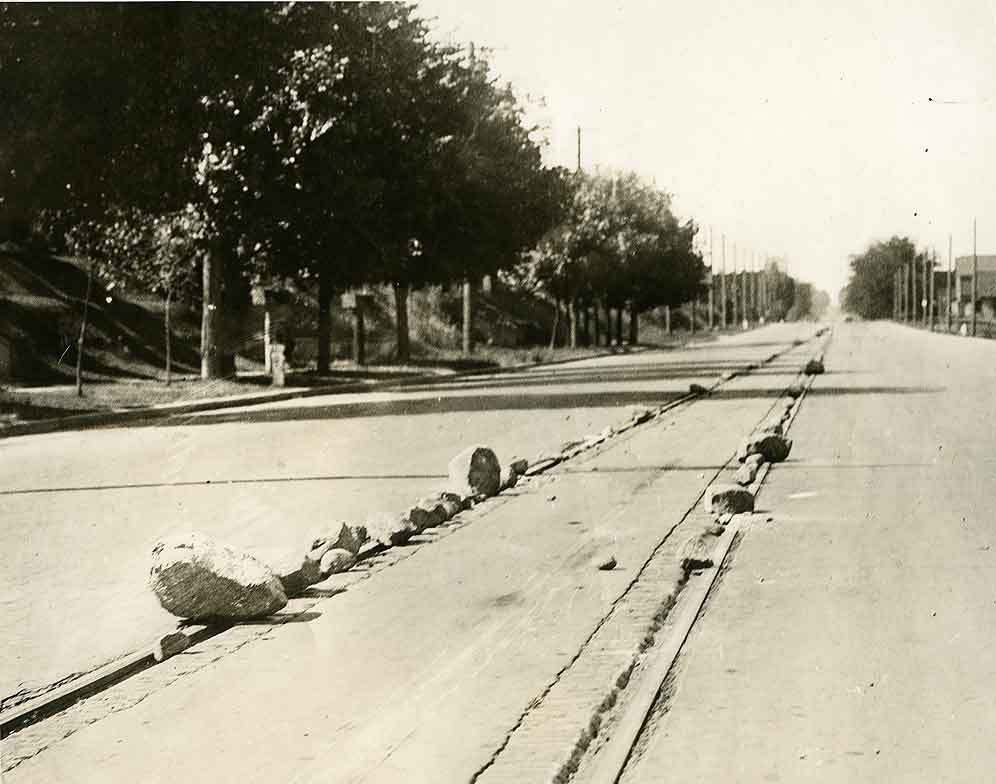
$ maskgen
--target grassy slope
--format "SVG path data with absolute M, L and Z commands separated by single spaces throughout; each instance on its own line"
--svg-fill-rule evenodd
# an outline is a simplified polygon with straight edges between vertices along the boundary
M 188 306 L 174 306 L 173 328 L 174 386 L 163 386 L 164 343 L 162 305 L 156 298 L 111 296 L 97 280 L 92 292 L 84 360 L 84 397 L 72 395 L 76 356 L 76 346 L 86 282 L 86 270 L 79 261 L 0 246 L 0 333 L 14 339 L 19 390 L 0 390 L 0 414 L 6 418 L 35 419 L 74 413 L 194 399 L 254 391 L 269 382 L 263 375 L 211 382 L 198 382 L 199 315 Z M 363 378 L 400 377 L 424 369 L 463 370 L 561 358 L 573 354 L 569 350 L 546 351 L 553 314 L 551 305 L 530 296 L 504 290 L 478 294 L 474 335 L 479 347 L 472 359 L 460 357 L 460 290 L 433 288 L 411 293 L 409 312 L 412 360 L 403 367 L 392 364 L 395 351 L 394 298 L 389 287 L 374 290 L 374 305 L 367 317 L 367 357 L 374 366 L 359 372 L 348 367 L 352 330 L 350 315 L 337 306 L 332 308 L 333 358 L 339 360 L 330 376 L 318 379 L 306 372 L 313 366 L 317 312 L 313 297 L 300 295 L 287 316 L 296 336 L 295 364 L 301 371 L 287 380 L 294 385 Z M 259 370 L 262 359 L 261 314 L 256 311 L 240 326 L 239 368 Z M 62 386 L 62 388 L 24 390 L 24 386 Z

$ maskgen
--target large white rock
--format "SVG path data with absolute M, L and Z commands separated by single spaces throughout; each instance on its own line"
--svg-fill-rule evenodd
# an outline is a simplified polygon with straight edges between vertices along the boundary
M 484 446 L 473 446 L 464 450 L 450 461 L 448 468 L 449 480 L 447 490 L 457 494 L 462 498 L 492 497 L 500 490 L 501 470 L 499 461 L 493 450 Z
M 266 616 L 278 611 L 286 605 L 287 597 L 280 581 L 270 568 L 250 555 L 195 531 L 166 538 L 153 547 L 150 586 L 165 610 L 179 617 L 200 620 L 246 620 Z

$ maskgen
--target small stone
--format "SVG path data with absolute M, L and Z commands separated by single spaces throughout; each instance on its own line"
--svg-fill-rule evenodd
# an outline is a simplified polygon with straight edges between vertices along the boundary
M 597 569 L 605 571 L 612 570 L 617 566 L 617 561 L 614 555 L 602 556 L 597 556 L 592 560 Z
M 369 538 L 366 527 L 361 524 L 354 524 L 344 523 L 341 527 L 336 541 L 332 543 L 333 548 L 340 549 L 344 549 L 354 554 L 358 553 L 360 549 Z
M 154 646 L 153 653 L 156 662 L 160 662 L 182 652 L 188 648 L 190 644 L 189 638 L 183 631 L 176 631 L 164 635 L 157 640 Z
M 522 458 L 518 458 L 510 461 L 501 471 L 501 489 L 507 489 L 513 487 L 517 484 L 519 478 L 524 475 L 529 465 L 527 460 Z
M 748 490 L 738 484 L 717 483 L 712 485 L 707 489 L 704 500 L 705 509 L 707 513 L 719 515 L 728 514 L 735 514 L 753 511 L 754 507 L 754 495 Z
M 318 548 L 323 544 L 328 544 L 329 548 L 345 549 L 354 554 L 358 553 L 360 549 L 369 538 L 366 527 L 362 525 L 343 522 L 339 526 L 338 530 L 327 536 L 316 538 L 311 546 L 313 550 Z
M 462 498 L 473 498 L 494 496 L 500 488 L 501 476 L 501 466 L 493 450 L 484 446 L 473 446 L 466 449 L 452 459 L 448 465 L 449 485 L 448 490 L 457 494 Z
M 386 546 L 396 546 L 404 544 L 414 536 L 418 531 L 414 524 L 404 515 L 382 513 L 373 516 L 366 521 L 366 526 L 371 538 Z
M 772 463 L 784 461 L 788 456 L 792 446 L 792 439 L 785 436 L 773 433 L 757 433 L 745 439 L 741 444 L 736 457 L 743 463 L 749 455 L 756 453 L 762 455 L 765 460 Z
M 796 383 L 790 386 L 787 391 L 788 396 L 794 399 L 800 397 L 803 392 L 803 385 Z
M 757 465 L 753 463 L 748 463 L 746 462 L 740 466 L 735 475 L 735 481 L 742 486 L 748 486 L 754 481 L 757 471 Z
M 356 562 L 356 556 L 347 550 L 336 548 L 326 552 L 322 558 L 320 564 L 321 577 L 326 580 L 330 575 L 348 571 Z
M 164 609 L 176 616 L 193 620 L 204 619 L 248 620 L 273 614 L 287 605 L 287 597 L 280 581 L 270 568 L 250 555 L 196 531 L 162 539 L 153 547 L 150 586 Z
M 312 548 L 303 558 L 298 566 L 289 568 L 285 571 L 278 570 L 278 576 L 284 589 L 285 594 L 289 597 L 297 596 L 304 592 L 307 588 L 323 579 L 320 566 L 323 557 L 331 548 L 331 544 L 328 540 L 320 539 L 313 544 Z
M 699 395 L 703 395 L 708 394 L 708 389 L 704 386 L 700 384 L 696 383 L 690 383 L 689 390 L 690 394 Z
M 437 527 L 448 519 L 445 508 L 438 496 L 427 496 L 417 501 L 408 511 L 406 516 L 419 533 L 429 528 Z
M 815 358 L 807 362 L 804 371 L 806 375 L 816 375 L 823 374 L 825 371 L 824 365 L 822 359 Z
M 679 561 L 681 569 L 686 572 L 713 567 L 713 562 L 712 556 L 713 544 L 709 535 L 701 534 L 689 539 L 682 548 L 679 554 Z
M 464 503 L 460 496 L 456 494 L 448 492 L 441 492 L 439 495 L 442 506 L 447 515 L 446 519 L 449 520 L 464 509 Z

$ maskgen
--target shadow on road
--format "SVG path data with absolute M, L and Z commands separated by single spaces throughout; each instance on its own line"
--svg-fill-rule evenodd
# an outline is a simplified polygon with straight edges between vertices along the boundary
M 239 422 L 263 423 L 299 420 L 326 420 L 365 417 L 414 416 L 433 414 L 472 413 L 518 410 L 542 410 L 619 407 L 633 405 L 659 406 L 683 395 L 685 390 L 592 392 L 575 391 L 514 394 L 453 395 L 436 398 L 421 398 L 262 409 L 257 411 L 221 412 L 190 417 L 159 420 L 154 423 L 160 426 L 203 425 Z M 809 394 L 823 396 L 934 394 L 943 390 L 939 387 L 928 388 L 893 386 L 819 386 L 811 389 Z M 785 387 L 778 386 L 753 389 L 721 389 L 697 401 L 707 404 L 711 401 L 759 398 L 776 398 L 784 395 Z

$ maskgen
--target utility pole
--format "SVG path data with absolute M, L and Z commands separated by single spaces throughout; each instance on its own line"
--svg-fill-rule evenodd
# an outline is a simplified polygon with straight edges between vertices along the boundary
M 759 316 L 760 312 L 758 295 L 759 291 L 758 280 L 756 266 L 756 253 L 752 249 L 751 262 L 752 312 L 755 322 L 759 321 Z
M 912 260 L 908 260 L 905 265 L 905 275 L 904 279 L 905 283 L 904 290 L 905 299 L 906 303 L 904 320 L 907 324 L 912 322 L 912 302 L 913 296 L 911 287 L 912 281 Z
M 739 310 L 740 301 L 739 282 L 737 268 L 738 256 L 736 242 L 733 245 L 733 294 L 732 298 L 733 304 L 733 315 L 734 329 L 738 330 L 740 325 Z
M 722 241 L 721 250 L 722 248 L 721 261 L 722 263 L 720 280 L 721 314 L 722 329 L 727 329 L 728 323 L 727 298 L 726 263 L 726 251 L 725 232 L 722 236 Z
M 947 281 L 947 330 L 950 334 L 952 326 L 952 236 L 949 232 L 949 247 L 948 258 Z
M 928 330 L 934 331 L 935 301 L 935 285 L 934 278 L 935 276 L 934 269 L 936 262 L 936 249 L 932 249 L 932 254 L 929 264 L 928 310 Z
M 711 332 L 714 325 L 714 274 L 715 267 L 714 263 L 713 242 L 713 233 L 712 226 L 709 227 L 709 270 L 708 315 L 708 327 Z
M 973 218 L 973 267 L 971 291 L 972 301 L 972 337 L 976 336 L 977 332 L 977 311 L 978 293 L 977 280 L 978 270 L 977 247 L 977 220 Z
M 915 255 L 914 258 L 907 262 L 906 269 L 907 307 L 906 321 L 911 324 L 915 322 Z
M 892 320 L 897 322 L 899 313 L 899 270 L 892 270 Z
M 896 319 L 897 323 L 902 322 L 902 310 L 903 306 L 902 293 L 902 267 L 896 269 L 897 304 L 897 317 Z

